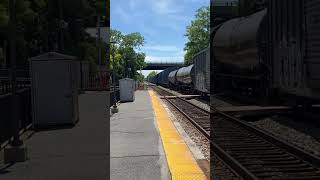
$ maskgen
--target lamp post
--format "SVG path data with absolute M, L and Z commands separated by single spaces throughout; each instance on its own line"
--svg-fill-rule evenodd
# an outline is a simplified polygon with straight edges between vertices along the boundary
M 115 95 L 116 91 L 115 76 L 115 68 L 114 64 L 115 65 L 114 61 L 115 61 L 114 49 L 112 49 L 112 76 L 113 92 L 113 101 L 114 103 L 111 109 L 111 110 L 113 114 L 118 112 L 119 111 L 116 103 L 117 102 L 116 97 L 116 93 Z M 111 41 L 110 44 L 114 44 L 117 42 Z

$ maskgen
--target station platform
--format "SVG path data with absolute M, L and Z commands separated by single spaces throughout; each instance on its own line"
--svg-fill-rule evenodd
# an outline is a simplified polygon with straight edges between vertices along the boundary
M 135 101 L 130 103 L 124 103 L 119 105 L 119 113 L 112 115 L 110 124 L 111 140 L 110 148 L 111 158 L 111 179 L 116 179 L 129 180 L 135 179 L 139 180 L 188 179 L 207 179 L 197 164 L 187 146 L 172 122 L 169 117 L 158 96 L 152 91 L 137 91 L 135 95 Z
M 0 162 L 0 180 L 68 180 L 109 179 L 109 168 L 108 143 L 109 135 L 107 130 L 109 127 L 109 112 L 107 106 L 108 99 L 107 92 L 89 92 L 79 96 L 79 105 L 80 121 L 73 127 L 60 128 L 34 132 L 30 130 L 23 134 L 22 137 L 28 149 L 28 155 L 29 159 L 25 162 L 13 164 L 4 164 Z

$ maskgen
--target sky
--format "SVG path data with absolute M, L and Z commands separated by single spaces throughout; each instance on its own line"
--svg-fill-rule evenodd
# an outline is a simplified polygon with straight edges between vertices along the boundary
M 145 37 L 145 44 L 142 48 L 141 51 L 146 53 L 146 62 L 158 62 L 162 61 L 173 62 L 183 62 L 184 52 L 184 46 L 186 42 L 186 38 L 184 35 L 186 31 L 186 26 L 190 24 L 191 20 L 193 20 L 196 13 L 196 10 L 203 6 L 208 6 L 210 1 L 211 0 L 111 0 L 110 8 L 111 22 L 111 28 L 119 30 L 123 33 L 126 34 L 134 32 L 139 32 Z M 145 76 L 151 71 L 143 71 Z

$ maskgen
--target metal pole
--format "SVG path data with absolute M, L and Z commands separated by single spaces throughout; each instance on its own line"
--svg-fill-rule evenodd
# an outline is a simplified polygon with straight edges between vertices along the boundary
M 113 68 L 112 69 L 113 83 L 113 98 L 114 102 L 113 107 L 116 108 L 117 108 L 116 101 L 117 103 L 116 98 L 116 91 L 115 76 L 115 68 L 114 64 L 115 66 L 114 60 L 115 62 L 114 48 L 112 51 L 112 55 L 113 59 L 112 64 Z
M 17 95 L 16 92 L 16 42 L 16 0 L 10 0 L 9 3 L 9 15 L 10 19 L 9 19 L 10 39 L 10 51 L 11 71 L 12 95 L 11 101 L 12 119 L 13 141 L 11 143 L 12 146 L 20 146 L 24 143 L 20 140 L 19 135 L 19 124 L 18 113 L 20 113 L 15 111 L 18 109 Z

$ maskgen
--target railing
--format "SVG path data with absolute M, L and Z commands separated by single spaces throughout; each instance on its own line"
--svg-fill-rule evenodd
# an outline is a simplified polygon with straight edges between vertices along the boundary
M 11 92 L 12 90 L 12 85 L 10 79 L 7 77 L 0 77 L 0 95 L 3 95 Z M 16 82 L 17 84 L 17 89 L 29 88 L 30 86 L 30 78 L 17 78 Z
M 12 114 L 11 109 L 11 102 L 12 94 L 8 93 L 4 95 L 0 95 L 0 116 L 1 114 L 0 123 L 0 144 L 1 144 L 10 138 L 13 134 L 12 135 L 11 114 Z M 31 114 L 31 92 L 30 88 L 22 88 L 17 91 L 18 103 L 18 107 L 15 109 L 19 119 L 19 128 L 20 130 L 24 129 L 29 125 L 30 125 L 32 121 Z
M 0 145 L 7 140 L 13 135 L 12 130 L 12 125 L 11 121 L 12 109 L 11 103 L 12 97 L 12 85 L 10 77 L 10 69 L 0 69 Z M 31 114 L 31 95 L 30 84 L 31 82 L 29 76 L 29 70 L 25 69 L 16 69 L 16 85 L 17 93 L 16 95 L 18 100 L 17 105 L 14 110 L 18 114 L 19 126 L 20 131 L 25 128 L 32 123 Z
M 94 91 L 106 91 L 110 90 L 109 81 L 109 76 L 107 72 L 108 71 L 104 71 L 96 74 L 90 75 L 89 74 L 88 80 L 86 83 L 82 82 L 82 88 L 83 90 Z

